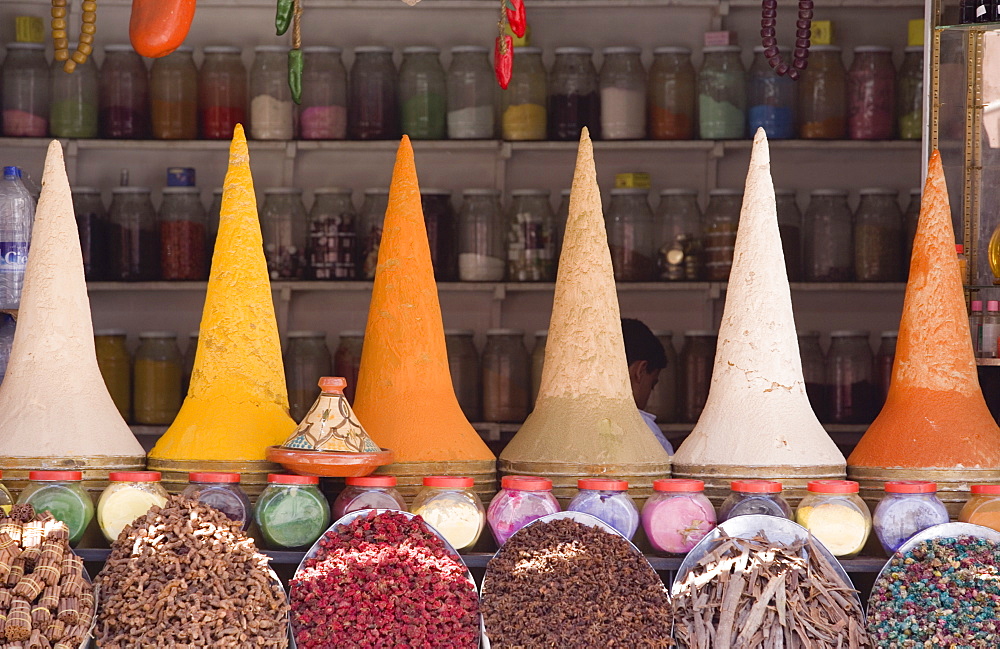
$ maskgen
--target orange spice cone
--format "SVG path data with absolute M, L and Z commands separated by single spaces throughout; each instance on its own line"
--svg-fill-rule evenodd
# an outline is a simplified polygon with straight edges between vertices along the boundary
M 951 211 L 939 152 L 935 150 L 930 160 L 914 244 L 889 392 L 884 407 L 848 459 L 848 474 L 862 483 L 862 495 L 874 500 L 880 493 L 883 480 L 900 479 L 937 480 L 941 494 L 954 517 L 966 494 L 970 482 L 1000 480 L 1000 430 L 988 410 L 979 385 L 959 267 L 955 252 Z

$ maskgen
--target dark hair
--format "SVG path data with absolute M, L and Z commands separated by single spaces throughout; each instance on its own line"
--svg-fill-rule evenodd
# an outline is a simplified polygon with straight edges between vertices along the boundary
M 628 366 L 638 361 L 646 360 L 650 371 L 661 370 L 667 366 L 667 358 L 662 344 L 647 326 L 639 320 L 630 318 L 622 318 L 621 322 Z

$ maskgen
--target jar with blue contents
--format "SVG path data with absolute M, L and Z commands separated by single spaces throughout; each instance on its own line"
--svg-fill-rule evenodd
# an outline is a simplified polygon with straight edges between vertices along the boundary
M 782 495 L 783 486 L 780 482 L 764 480 L 731 481 L 731 493 L 723 503 L 719 511 L 718 521 L 722 522 L 738 516 L 749 515 L 767 515 L 792 519 L 792 510 Z
M 608 524 L 630 540 L 637 530 L 640 520 L 639 511 L 628 493 L 628 482 L 623 480 L 591 478 L 578 480 L 578 493 L 569 503 L 566 511 L 577 511 L 592 515 Z
M 750 72 L 748 111 L 748 125 L 751 138 L 758 128 L 764 128 L 768 139 L 787 139 L 795 137 L 797 92 L 795 82 L 787 76 L 779 76 L 771 67 L 764 53 L 764 47 L 754 47 L 754 57 Z
M 873 525 L 877 536 L 885 552 L 890 556 L 916 534 L 932 526 L 949 522 L 949 515 L 945 506 L 936 494 L 937 486 L 935 482 L 919 481 L 896 481 L 884 483 L 886 494 L 876 507 L 873 517 Z

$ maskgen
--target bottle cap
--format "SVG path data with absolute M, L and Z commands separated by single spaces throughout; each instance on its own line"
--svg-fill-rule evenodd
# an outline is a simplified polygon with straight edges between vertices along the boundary
M 628 482 L 624 480 L 599 478 L 578 479 L 578 489 L 591 490 L 614 491 L 627 491 L 628 487 Z
M 445 476 L 428 476 L 423 478 L 422 482 L 423 486 L 447 488 L 469 488 L 473 486 L 474 482 L 473 478 L 469 477 Z
M 987 303 L 987 311 L 996 311 L 1000 310 L 1000 301 L 994 300 L 988 300 Z
M 29 471 L 29 480 L 34 481 L 77 481 L 82 480 L 82 471 L 65 471 L 43 470 Z
M 808 491 L 814 493 L 837 494 L 857 493 L 859 490 L 859 483 L 847 480 L 818 480 L 816 481 L 810 481 L 807 486 Z
M 690 479 L 661 479 L 653 481 L 653 487 L 656 492 L 702 492 L 704 489 L 704 482 L 700 480 Z
M 370 475 L 372 476 L 352 477 L 345 478 L 345 483 L 349 486 L 372 487 L 395 487 L 397 483 L 396 476 Z
M 980 300 L 973 300 L 971 303 L 971 307 L 972 311 L 982 311 L 983 307 L 983 302 Z
M 750 493 L 778 493 L 782 492 L 782 484 L 776 481 L 760 480 L 747 480 L 745 481 L 735 481 L 731 482 L 731 490 L 735 492 Z
M 161 473 L 156 471 L 135 471 L 133 472 L 113 472 L 109 473 L 109 481 L 114 482 L 157 482 L 161 480 Z
M 189 482 L 210 483 L 240 483 L 240 474 L 236 473 L 214 472 L 191 472 L 189 475 Z
M 507 489 L 523 491 L 550 491 L 552 488 L 552 483 L 549 479 L 530 476 L 512 475 L 514 476 L 504 476 L 501 480 L 501 485 L 503 489 Z
M 962 244 L 956 244 L 956 253 L 959 254 L 964 254 L 964 245 Z
M 971 494 L 979 494 L 1000 495 L 1000 485 L 996 484 L 980 484 L 980 485 L 971 485 Z
M 269 484 L 307 485 L 318 485 L 320 479 L 316 476 L 311 476 L 287 474 L 268 474 L 267 480 Z
M 886 493 L 916 494 L 927 493 L 934 493 L 938 490 L 936 482 L 922 481 L 892 481 L 885 483 L 884 488 Z

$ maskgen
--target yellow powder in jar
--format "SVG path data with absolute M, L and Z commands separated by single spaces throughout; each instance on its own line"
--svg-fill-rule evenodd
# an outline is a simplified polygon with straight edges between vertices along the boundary
M 502 126 L 504 138 L 514 140 L 543 140 L 546 136 L 546 110 L 544 106 L 537 104 L 516 104 L 508 107 L 504 112 L 502 118 Z
M 861 551 L 871 531 L 870 524 L 861 513 L 850 507 L 835 503 L 828 503 L 813 507 L 800 507 L 796 514 L 797 523 L 808 529 L 836 557 L 855 555 Z
M 123 485 L 119 488 L 109 487 L 113 490 L 100 500 L 97 513 L 98 522 L 107 539 L 112 543 L 117 538 L 124 527 L 132 523 L 135 519 L 145 515 L 152 506 L 163 506 L 166 502 L 166 497 L 143 489 Z
M 474 545 L 481 532 L 483 524 L 483 513 L 469 501 L 438 498 L 429 501 L 412 513 L 420 516 L 432 527 L 436 530 L 457 550 L 466 549 Z

